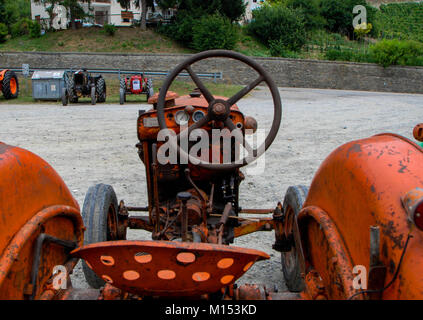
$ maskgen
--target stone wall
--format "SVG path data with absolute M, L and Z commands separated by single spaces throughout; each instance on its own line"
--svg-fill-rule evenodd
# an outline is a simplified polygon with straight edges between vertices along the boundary
M 276 58 L 254 58 L 270 73 L 278 86 L 283 87 L 292 87 L 353 90 L 395 92 L 423 93 L 423 67 L 405 67 L 395 66 L 386 68 L 373 64 L 337 62 L 325 61 Z M 121 54 L 99 53 L 65 53 L 13 52 L 0 52 L 0 68 L 21 68 L 22 63 L 27 63 L 32 68 L 62 68 L 115 69 L 157 71 L 163 71 L 168 72 L 190 55 L 178 54 Z M 243 64 L 229 59 L 211 59 L 193 65 L 196 72 L 222 72 L 223 80 L 228 83 L 246 84 L 256 78 L 255 71 Z

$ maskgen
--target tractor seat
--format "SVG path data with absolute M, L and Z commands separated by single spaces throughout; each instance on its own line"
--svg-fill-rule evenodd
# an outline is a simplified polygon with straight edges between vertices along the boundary
M 203 243 L 194 243 L 170 241 L 112 241 L 90 244 L 74 250 L 71 254 L 85 260 L 90 268 L 105 281 L 118 288 L 127 292 L 143 296 L 178 296 L 193 297 L 216 292 L 233 283 L 241 276 L 257 261 L 270 258 L 267 254 L 258 250 L 241 248 L 231 246 Z

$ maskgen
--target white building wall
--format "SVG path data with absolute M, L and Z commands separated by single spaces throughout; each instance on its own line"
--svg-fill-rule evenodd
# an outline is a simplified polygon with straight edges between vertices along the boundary
M 88 4 L 82 2 L 82 6 L 86 12 L 95 15 L 95 11 L 107 14 L 107 18 L 106 22 L 113 24 L 116 26 L 131 26 L 132 21 L 124 22 L 121 15 L 121 11 L 125 11 L 116 0 L 110 0 L 110 3 L 94 2 L 91 3 L 91 10 L 88 9 Z M 49 19 L 49 16 L 44 5 L 36 3 L 32 0 L 31 1 L 31 12 L 32 18 L 34 21 L 39 14 L 40 19 Z M 130 8 L 127 9 L 133 13 L 133 19 L 141 20 L 141 9 L 136 7 L 131 0 Z M 151 11 L 151 9 L 148 9 L 147 16 Z M 160 11 L 157 7 L 156 11 Z
M 252 11 L 257 8 L 261 6 L 264 2 L 264 0 L 247 0 L 246 3 L 247 5 L 245 15 L 245 19 L 244 17 L 245 22 L 249 22 L 252 18 Z
M 32 20 L 33 20 L 37 19 L 34 17 L 39 16 L 40 16 L 41 19 L 47 19 L 50 17 L 45 9 L 44 5 L 40 4 L 41 3 L 36 3 L 33 1 L 31 1 L 31 12 Z

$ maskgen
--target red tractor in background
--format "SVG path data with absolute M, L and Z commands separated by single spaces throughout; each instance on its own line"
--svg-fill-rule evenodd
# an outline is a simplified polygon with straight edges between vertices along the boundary
M 19 93 L 19 85 L 18 80 L 16 75 L 13 71 L 8 69 L 5 69 L 0 71 L 0 92 L 1 90 L 5 99 L 10 99 L 17 98 Z
M 154 95 L 154 91 L 152 79 L 147 79 L 143 74 L 138 75 L 134 75 L 130 77 L 120 78 L 120 103 L 121 105 L 125 103 L 127 94 L 146 94 L 147 100 Z

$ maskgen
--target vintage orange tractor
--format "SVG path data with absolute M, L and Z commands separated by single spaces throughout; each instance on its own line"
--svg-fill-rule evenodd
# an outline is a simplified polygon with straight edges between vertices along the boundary
M 118 200 L 112 186 L 101 184 L 89 188 L 80 216 L 78 205 L 63 182 L 49 165 L 30 152 L 0 143 L 0 294 L 1 299 L 124 299 L 152 297 L 176 297 L 200 299 L 423 299 L 423 227 L 423 149 L 412 141 L 394 134 L 382 134 L 343 145 L 330 154 L 318 170 L 310 187 L 294 186 L 288 188 L 284 200 L 273 209 L 246 209 L 239 205 L 239 187 L 244 177 L 241 168 L 264 153 L 275 139 L 281 120 L 281 102 L 277 88 L 267 72 L 253 60 L 237 53 L 219 50 L 205 52 L 192 56 L 175 68 L 163 84 L 159 94 L 149 98 L 154 107 L 138 116 L 138 153 L 145 166 L 148 191 L 148 206 L 131 207 Z M 274 249 L 281 252 L 282 269 L 289 292 L 278 292 L 259 284 L 236 285 L 236 281 L 255 263 L 270 258 L 266 252 L 230 246 L 235 238 L 254 231 L 275 231 Z M 213 96 L 191 67 L 194 63 L 207 58 L 230 58 L 243 62 L 257 72 L 257 79 L 229 99 Z M 263 81 L 269 87 L 274 105 L 274 117 L 271 128 L 262 146 L 254 148 L 244 139 L 246 134 L 258 130 L 256 120 L 241 113 L 236 103 Z M 188 96 L 180 97 L 169 91 L 172 82 L 183 69 L 187 71 L 198 88 Z M 83 259 L 85 277 L 93 289 L 72 289 L 68 276 L 79 258 Z M 152 240 L 126 240 L 127 228 L 151 231 Z M 229 134 L 231 143 L 224 147 L 208 136 L 214 129 L 220 133 L 219 142 Z M 209 149 L 208 153 L 191 152 L 203 135 Z M 246 214 L 254 214 L 255 218 L 245 218 Z M 186 139 L 196 132 L 194 140 Z M 172 161 L 173 152 L 177 157 L 177 162 Z
M 5 69 L 0 71 L 0 92 L 1 90 L 5 99 L 10 99 L 17 98 L 19 94 L 19 86 L 18 79 L 16 75 L 13 71 L 8 69 Z

